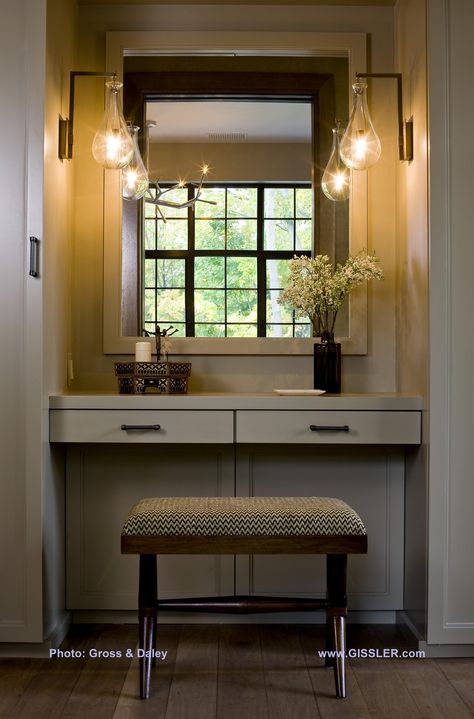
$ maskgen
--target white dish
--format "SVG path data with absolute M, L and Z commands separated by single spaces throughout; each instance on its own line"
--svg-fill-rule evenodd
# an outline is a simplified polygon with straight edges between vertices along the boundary
M 280 395 L 311 395 L 315 396 L 324 394 L 326 390 L 314 389 L 274 389 L 274 392 Z

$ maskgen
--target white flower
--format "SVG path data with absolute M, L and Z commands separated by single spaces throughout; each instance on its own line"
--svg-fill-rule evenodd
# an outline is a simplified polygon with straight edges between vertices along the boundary
M 362 252 L 353 257 L 349 257 L 343 265 L 338 264 L 333 273 L 331 261 L 327 255 L 317 255 L 313 258 L 295 256 L 290 262 L 290 274 L 288 287 L 283 291 L 278 299 L 279 303 L 287 305 L 294 310 L 297 318 L 306 316 L 311 320 L 314 332 L 321 331 L 333 333 L 337 314 L 347 296 L 354 287 L 370 279 L 383 279 L 383 271 L 378 265 L 378 260 L 375 255 L 370 255 Z

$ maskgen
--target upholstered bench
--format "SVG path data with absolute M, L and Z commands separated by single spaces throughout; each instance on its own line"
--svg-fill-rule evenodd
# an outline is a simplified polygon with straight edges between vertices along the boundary
M 287 611 L 291 609 L 326 609 L 326 649 L 336 650 L 336 660 L 326 660 L 326 665 L 334 665 L 336 697 L 345 697 L 345 618 L 347 614 L 346 579 L 347 554 L 367 552 L 366 529 L 359 515 L 342 500 L 323 497 L 198 497 L 186 498 L 164 497 L 143 499 L 132 508 L 124 524 L 121 538 L 122 554 L 140 554 L 138 603 L 139 607 L 139 647 L 146 651 L 140 661 L 140 694 L 142 698 L 149 698 L 152 658 L 156 640 L 157 609 L 246 612 L 265 611 Z M 255 554 L 299 553 L 327 555 L 327 599 L 323 600 L 233 596 L 217 598 L 157 600 L 157 554 Z

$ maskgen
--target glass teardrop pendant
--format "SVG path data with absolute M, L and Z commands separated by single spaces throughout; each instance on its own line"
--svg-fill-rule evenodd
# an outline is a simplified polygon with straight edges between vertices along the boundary
M 340 143 L 340 154 L 343 161 L 350 169 L 364 170 L 377 162 L 381 153 L 381 144 L 373 126 L 367 104 L 366 92 L 367 84 L 357 81 L 352 86 L 354 94 L 352 111 L 348 125 Z
M 333 135 L 333 145 L 330 157 L 323 174 L 321 182 L 321 188 L 326 197 L 333 201 L 343 201 L 348 199 L 350 192 L 350 171 L 347 165 L 342 162 L 340 155 L 340 149 L 339 144 L 341 131 L 338 123 L 336 120 L 336 127 L 332 129 Z
M 130 162 L 122 171 L 122 197 L 127 200 L 139 200 L 145 195 L 148 189 L 148 174 L 141 156 L 138 144 L 138 135 L 139 127 L 132 125 L 129 129 L 133 142 L 133 153 Z
M 120 169 L 129 164 L 133 153 L 133 141 L 128 129 L 120 107 L 119 92 L 123 84 L 114 80 L 106 84 L 106 96 L 105 111 L 100 125 L 95 135 L 92 146 L 92 151 L 94 158 L 99 164 L 108 169 Z

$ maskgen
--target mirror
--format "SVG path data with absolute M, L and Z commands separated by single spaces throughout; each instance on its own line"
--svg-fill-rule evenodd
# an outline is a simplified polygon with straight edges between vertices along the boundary
M 150 178 L 159 182 L 159 190 L 167 189 L 166 199 L 181 205 L 191 198 L 203 166 L 210 167 L 202 193 L 194 207 L 182 209 L 152 204 L 157 195 L 153 190 L 133 208 L 123 203 L 123 257 L 131 260 L 122 264 L 122 333 L 134 337 L 142 330 L 153 331 L 155 323 L 172 325 L 178 337 L 311 337 L 311 328 L 306 318 L 298 318 L 277 300 L 287 281 L 291 256 L 303 253 L 327 252 L 336 262 L 345 260 L 348 253 L 348 202 L 333 204 L 320 194 L 320 177 L 327 158 L 336 105 L 335 72 L 346 77 L 345 61 L 325 61 L 325 73 L 315 66 L 315 60 L 265 58 L 265 72 L 261 71 L 262 58 L 205 59 L 173 58 L 173 70 L 166 69 L 170 61 L 155 57 L 152 71 L 149 57 L 146 62 L 125 61 L 125 112 L 128 120 L 147 128 L 142 146 L 147 156 Z M 342 312 L 337 330 L 342 337 L 348 333 L 348 316 Z M 190 182 L 192 187 L 172 189 L 180 180 Z

